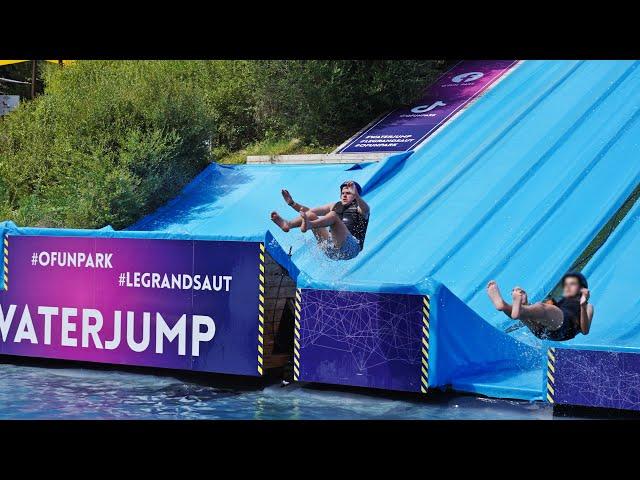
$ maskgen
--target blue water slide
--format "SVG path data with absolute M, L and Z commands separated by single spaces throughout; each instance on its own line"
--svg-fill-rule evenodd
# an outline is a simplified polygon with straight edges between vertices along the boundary
M 255 240 L 268 230 L 288 254 L 300 287 L 322 289 L 360 289 L 370 291 L 421 293 L 441 284 L 465 305 L 468 324 L 448 333 L 460 337 L 452 346 L 470 359 L 478 349 L 493 349 L 492 338 L 506 337 L 527 347 L 527 361 L 514 361 L 514 369 L 479 368 L 465 373 L 452 370 L 447 380 L 456 389 L 512 398 L 539 398 L 542 381 L 539 357 L 530 353 L 544 348 L 524 327 L 507 336 L 503 331 L 514 322 L 494 310 L 483 289 L 489 279 L 496 279 L 506 294 L 516 284 L 526 288 L 532 301 L 543 299 L 640 181 L 640 70 L 636 61 L 525 61 L 417 151 L 391 157 L 379 163 L 310 166 L 266 165 L 225 167 L 213 164 L 169 204 L 129 228 Z M 337 200 L 339 183 L 350 178 L 363 183 L 372 214 L 364 249 L 353 261 L 330 262 L 319 253 L 310 234 L 280 232 L 269 220 L 270 210 L 293 215 L 279 194 L 286 187 L 297 201 L 310 206 Z M 467 328 L 479 324 L 492 329 L 485 343 L 464 336 L 478 333 Z
M 640 254 L 640 201 L 634 206 L 615 230 L 582 271 L 588 277 L 591 293 L 591 302 L 594 306 L 595 314 L 590 333 L 586 336 L 579 335 L 564 345 L 577 348 L 635 352 L 640 351 L 640 297 L 638 290 L 640 283 L 638 269 Z

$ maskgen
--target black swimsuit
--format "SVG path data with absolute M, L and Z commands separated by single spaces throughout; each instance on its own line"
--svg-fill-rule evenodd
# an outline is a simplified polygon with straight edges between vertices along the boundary
M 580 304 L 578 298 L 569 298 L 563 297 L 557 301 L 553 300 L 553 304 L 562 310 L 563 316 L 563 322 L 560 328 L 556 330 L 550 330 L 546 327 L 542 327 L 531 330 L 538 338 L 556 341 L 565 341 L 573 338 L 582 331 L 579 326 L 580 312 Z
M 338 214 L 349 231 L 358 241 L 361 250 L 362 250 L 367 229 L 369 218 L 359 213 L 357 203 L 355 200 L 347 205 L 343 205 L 342 202 L 338 202 L 333 206 L 332 210 Z

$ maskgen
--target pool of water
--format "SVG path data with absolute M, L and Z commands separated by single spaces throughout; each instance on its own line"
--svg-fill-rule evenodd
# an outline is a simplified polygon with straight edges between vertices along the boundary
M 211 378 L 188 379 L 167 375 L 74 367 L 70 368 L 24 365 L 0 364 L 0 419 L 525 419 L 546 420 L 555 418 L 552 409 L 546 404 L 478 398 L 471 396 L 438 393 L 421 399 L 385 394 L 294 384 L 283 387 L 276 383 L 267 386 L 231 387 Z

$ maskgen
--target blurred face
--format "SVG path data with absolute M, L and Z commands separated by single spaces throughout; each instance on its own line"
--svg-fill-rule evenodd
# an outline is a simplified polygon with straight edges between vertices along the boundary
M 576 296 L 580 293 L 581 287 L 578 279 L 574 277 L 568 277 L 564 280 L 563 291 L 563 296 L 568 297 L 572 297 Z
M 343 187 L 341 191 L 341 202 L 343 205 L 347 205 L 353 201 L 355 197 L 348 187 Z

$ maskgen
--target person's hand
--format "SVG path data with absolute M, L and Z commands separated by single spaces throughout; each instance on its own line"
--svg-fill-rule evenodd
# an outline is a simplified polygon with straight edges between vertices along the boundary
M 281 193 L 285 201 L 288 205 L 292 205 L 294 202 L 290 194 L 287 189 L 282 189 Z
M 590 297 L 590 293 L 589 289 L 585 288 L 583 288 L 579 291 L 581 291 L 580 305 L 584 305 L 587 304 Z
M 522 303 L 523 305 L 527 305 L 529 304 L 528 299 L 528 295 L 526 291 L 523 288 L 519 287 L 514 287 L 518 289 L 522 297 Z
M 353 181 L 348 181 L 346 184 L 347 187 L 355 197 L 356 197 L 360 196 L 358 194 L 357 188 L 354 183 Z

